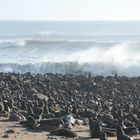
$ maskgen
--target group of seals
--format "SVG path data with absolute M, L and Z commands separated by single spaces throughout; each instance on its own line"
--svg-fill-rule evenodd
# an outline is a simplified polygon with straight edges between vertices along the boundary
M 68 128 L 72 129 L 73 123 L 69 121 L 65 121 L 64 116 L 68 116 L 70 115 L 76 119 L 84 120 L 86 118 L 94 118 L 94 121 L 89 119 L 89 124 L 91 133 L 91 137 L 95 137 L 102 138 L 106 139 L 106 135 L 109 136 L 111 135 L 114 136 L 114 132 L 120 125 L 123 130 L 128 135 L 140 130 L 140 94 L 139 96 L 140 88 L 140 77 L 112 76 L 102 77 L 104 76 L 93 76 L 90 74 L 80 75 L 64 74 L 66 75 L 49 73 L 47 74 L 36 74 L 26 73 L 22 74 L 16 73 L 0 73 L 0 115 L 6 115 L 12 120 L 17 121 L 21 120 L 21 124 L 26 124 L 27 127 L 31 129 L 43 130 L 44 129 L 48 130 L 48 127 L 60 129 L 62 127 L 60 133 Z M 54 124 L 50 122 L 55 122 Z

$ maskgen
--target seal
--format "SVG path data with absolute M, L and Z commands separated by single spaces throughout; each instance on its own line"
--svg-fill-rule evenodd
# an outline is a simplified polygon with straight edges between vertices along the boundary
M 124 133 L 128 135 L 132 135 L 130 136 L 135 135 L 139 134 L 139 131 L 137 127 L 126 127 L 128 128 L 123 128 Z
M 4 111 L 4 106 L 2 102 L 0 102 L 0 113 L 3 113 Z
M 108 140 L 106 134 L 107 133 L 105 133 L 102 131 L 101 130 L 100 136 L 100 140 Z
M 118 125 L 122 127 L 122 128 L 126 128 L 126 125 L 125 127 L 123 119 L 119 119 L 118 121 Z
M 117 140 L 132 140 L 134 139 L 125 134 L 122 128 L 120 127 L 122 126 L 118 126 L 116 132 L 117 130 Z
M 11 112 L 9 115 L 9 121 L 21 121 L 22 119 L 22 118 L 19 114 L 15 112 Z
M 42 112 L 39 113 L 41 114 L 36 114 L 34 113 L 32 108 L 30 107 L 28 107 L 28 116 L 31 116 L 36 119 L 40 120 L 42 117 Z
M 94 120 L 92 120 L 92 125 L 91 129 L 90 127 L 91 131 L 90 133 L 92 138 L 99 138 L 100 136 L 101 128 L 99 124 L 100 123 Z
M 38 121 L 39 125 L 37 129 L 39 131 L 51 131 L 57 129 L 58 129 L 62 126 L 61 125 L 63 126 L 64 124 L 63 120 L 58 118 L 53 118 L 51 119 L 45 119 L 47 120 L 43 119 L 45 120 L 40 120 L 40 121 L 39 123 Z
M 37 121 L 35 120 L 36 119 L 31 116 L 29 116 L 28 115 L 27 120 L 26 124 L 27 122 L 27 127 L 34 130 L 35 129 L 37 129 L 38 125 Z
M 63 136 L 71 138 L 78 137 L 77 133 L 74 132 L 68 129 L 62 128 L 63 129 L 59 129 L 49 132 L 53 135 L 59 136 Z
M 55 126 L 62 125 L 64 124 L 63 120 L 60 118 L 53 118 L 49 119 L 44 119 L 39 121 L 40 126 L 42 124 L 55 125 Z

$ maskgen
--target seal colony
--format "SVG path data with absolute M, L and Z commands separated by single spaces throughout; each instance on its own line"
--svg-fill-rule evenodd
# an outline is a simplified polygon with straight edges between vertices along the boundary
M 117 140 L 127 140 L 132 139 L 132 136 L 139 135 L 140 127 L 140 77 L 133 77 L 117 76 L 117 74 L 114 76 L 109 76 L 105 77 L 101 76 L 93 76 L 90 74 L 80 75 L 64 74 L 66 75 L 49 73 L 45 74 L 35 74 L 27 73 L 23 74 L 15 73 L 0 73 L 0 117 L 7 117 L 10 121 L 14 121 L 18 122 L 29 130 L 37 131 L 41 132 L 43 131 L 48 132 L 52 135 L 71 137 L 73 138 L 78 136 L 76 132 L 74 132 L 73 127 L 76 125 L 89 125 L 89 133 L 91 138 L 98 138 L 101 140 L 106 140 L 110 137 L 117 137 Z

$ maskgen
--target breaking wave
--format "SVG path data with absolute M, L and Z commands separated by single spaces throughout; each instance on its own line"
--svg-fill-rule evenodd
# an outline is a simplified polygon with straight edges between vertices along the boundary
M 116 73 L 120 74 L 118 75 L 135 76 L 140 75 L 140 44 L 139 40 L 140 36 L 139 34 L 135 35 L 120 35 L 106 35 L 78 36 L 58 35 L 50 33 L 40 33 L 38 34 L 34 34 L 22 35 L 0 36 L 0 71 L 3 72 L 13 72 L 13 71 L 21 73 L 29 72 L 36 73 L 46 73 L 50 72 L 55 73 L 61 73 L 63 74 L 68 73 L 77 74 L 81 74 L 89 72 L 95 75 L 113 75 Z M 126 42 L 123 38 L 127 38 Z M 128 41 L 130 37 L 132 40 Z M 132 38 L 137 39 L 138 40 L 134 40 Z
M 1 56 L 0 61 L 0 72 L 16 72 L 23 73 L 27 72 L 38 73 L 48 73 L 50 72 L 55 73 L 59 73 L 66 74 L 64 73 L 81 74 L 90 72 L 94 75 L 113 75 L 116 73 L 120 75 L 132 76 L 136 76 L 140 75 L 140 42 L 126 42 L 122 43 L 98 42 L 79 42 L 57 41 L 49 41 L 39 42 L 41 41 L 28 40 L 25 44 L 14 53 L 14 49 L 10 48 L 6 51 L 6 49 L 0 49 Z M 32 43 L 32 47 L 30 46 Z
M 0 40 L 0 48 L 3 47 L 9 47 L 20 46 L 24 46 L 26 43 L 27 42 L 23 39 L 8 39 L 4 40 Z

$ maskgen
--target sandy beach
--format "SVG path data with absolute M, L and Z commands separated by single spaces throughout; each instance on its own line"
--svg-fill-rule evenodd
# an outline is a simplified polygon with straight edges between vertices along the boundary
M 53 136 L 48 133 L 50 132 L 35 132 L 30 130 L 29 132 L 26 128 L 25 128 L 20 125 L 19 123 L 15 122 L 10 122 L 6 119 L 8 118 L 0 118 L 0 140 L 6 140 L 4 139 L 13 140 L 28 140 L 26 139 L 33 140 L 52 140 L 50 139 L 65 140 L 65 139 L 70 140 L 74 139 L 77 140 L 89 140 L 91 139 L 89 134 L 89 130 L 88 126 L 78 125 L 74 127 L 74 131 L 78 133 L 79 138 L 68 138 L 60 136 Z M 7 130 L 14 130 L 15 133 L 10 133 L 9 132 L 8 137 L 4 137 Z M 109 137 L 108 140 L 116 140 L 116 137 Z M 139 135 L 134 137 L 135 139 L 140 140 L 140 136 Z M 100 140 L 98 139 L 93 139 L 96 140 Z

